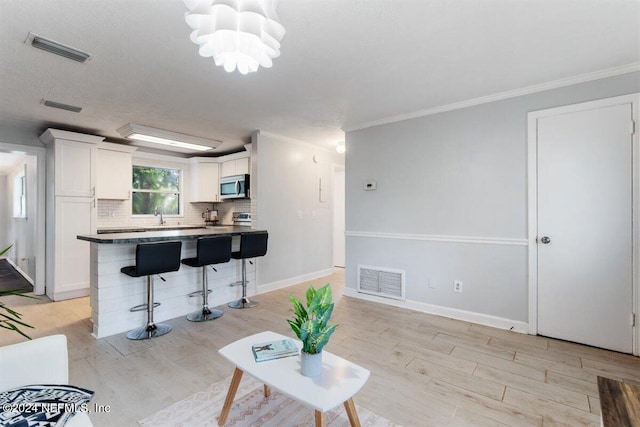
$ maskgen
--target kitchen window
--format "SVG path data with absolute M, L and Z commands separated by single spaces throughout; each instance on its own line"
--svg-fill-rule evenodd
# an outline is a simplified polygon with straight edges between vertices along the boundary
M 153 215 L 156 211 L 161 212 L 165 215 L 181 215 L 181 194 L 182 172 L 180 169 L 175 169 L 145 166 L 134 165 L 132 176 L 132 215 Z

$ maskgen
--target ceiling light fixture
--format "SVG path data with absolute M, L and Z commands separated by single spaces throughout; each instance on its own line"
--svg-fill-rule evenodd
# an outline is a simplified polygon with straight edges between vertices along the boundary
M 185 19 L 187 23 L 193 30 L 190 36 L 191 40 L 200 46 L 199 54 L 204 57 L 213 57 L 216 65 L 221 66 L 228 72 L 232 72 L 237 68 L 242 75 L 257 71 L 260 66 L 267 68 L 272 67 L 272 59 L 280 56 L 280 43 L 286 32 L 284 28 L 278 21 L 276 10 L 276 0 L 183 0 L 189 11 L 185 13 Z
M 340 141 L 337 143 L 336 150 L 339 154 L 345 153 L 346 149 L 345 143 L 344 141 Z
M 32 46 L 45 51 L 82 63 L 86 62 L 91 56 L 90 54 L 60 43 L 37 35 L 30 32 L 27 38 L 27 42 L 30 42 Z
M 148 142 L 185 150 L 198 151 L 207 151 L 217 148 L 221 143 L 221 141 L 203 138 L 185 134 L 154 128 L 133 123 L 130 123 L 116 130 L 124 138 L 139 141 Z

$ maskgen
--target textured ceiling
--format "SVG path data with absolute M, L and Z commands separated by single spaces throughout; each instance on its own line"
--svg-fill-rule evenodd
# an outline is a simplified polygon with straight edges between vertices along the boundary
M 640 62 L 640 0 L 436 0 L 279 0 L 278 13 L 287 33 L 282 41 L 281 56 L 274 60 L 274 66 L 245 76 L 215 67 L 211 58 L 200 58 L 184 21 L 185 6 L 181 0 L 0 0 L 0 129 L 16 128 L 36 134 L 50 126 L 93 133 L 117 140 L 117 128 L 132 122 L 224 141 L 216 152 L 238 151 L 253 130 L 259 129 L 329 147 L 344 138 L 343 129 L 390 117 L 587 73 Z M 25 45 L 29 31 L 94 54 L 90 62 L 80 64 Z M 44 98 L 84 108 L 79 114 L 48 108 L 40 103 Z

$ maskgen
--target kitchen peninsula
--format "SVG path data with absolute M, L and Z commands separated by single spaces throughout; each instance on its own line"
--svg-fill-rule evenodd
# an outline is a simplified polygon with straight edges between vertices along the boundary
M 90 303 L 92 311 L 93 333 L 94 338 L 101 338 L 133 329 L 145 323 L 145 311 L 131 312 L 130 308 L 146 302 L 146 286 L 144 277 L 132 278 L 120 272 L 121 267 L 135 265 L 136 244 L 143 243 L 177 240 L 183 241 L 181 259 L 192 257 L 196 255 L 196 242 L 198 238 L 215 235 L 233 235 L 233 251 L 238 251 L 240 235 L 262 231 L 243 226 L 220 226 L 209 228 L 186 229 L 83 235 L 77 235 L 78 239 L 90 242 Z M 154 288 L 154 300 L 162 304 L 154 310 L 155 321 L 161 321 L 185 315 L 201 307 L 201 297 L 190 298 L 189 294 L 202 289 L 201 269 L 182 265 L 179 271 L 168 273 L 162 275 L 166 281 L 156 280 Z M 229 263 L 216 265 L 216 271 L 207 268 L 209 288 L 212 292 L 209 298 L 210 306 L 221 305 L 240 297 L 241 287 L 233 287 L 229 285 L 241 279 L 241 261 L 232 259 Z M 257 283 L 255 266 L 247 262 L 247 279 L 253 284 Z

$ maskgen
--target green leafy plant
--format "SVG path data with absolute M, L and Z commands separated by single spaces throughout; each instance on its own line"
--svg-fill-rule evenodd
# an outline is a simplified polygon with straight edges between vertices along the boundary
M 10 246 L 6 248 L 1 251 L 0 252 L 0 256 L 4 255 L 6 253 L 12 248 L 13 244 L 10 245 Z
M 292 295 L 289 298 L 293 306 L 295 318 L 287 320 L 292 329 L 298 338 L 302 341 L 303 345 L 302 351 L 308 353 L 313 354 L 320 353 L 337 327 L 337 324 L 327 325 L 332 314 L 334 307 L 330 285 L 328 284 L 316 290 L 311 285 L 306 293 L 306 308 L 302 302 Z
M 33 328 L 32 326 L 22 321 L 22 315 L 14 310 L 6 306 L 4 302 L 0 301 L 0 328 L 2 328 L 14 331 L 27 338 L 28 339 L 32 339 L 20 327 L 29 328 Z M 0 297 L 10 295 L 16 295 L 28 298 L 33 298 L 33 297 L 21 294 L 14 291 L 0 291 Z M 6 253 L 11 249 L 13 245 L 10 246 L 0 251 L 0 257 Z

